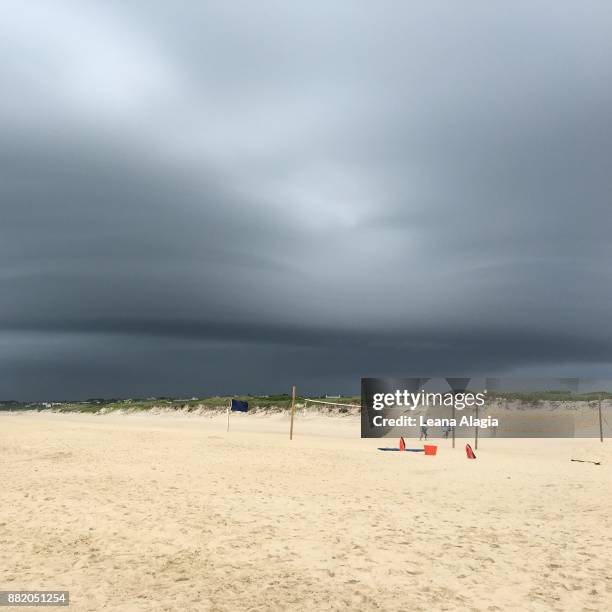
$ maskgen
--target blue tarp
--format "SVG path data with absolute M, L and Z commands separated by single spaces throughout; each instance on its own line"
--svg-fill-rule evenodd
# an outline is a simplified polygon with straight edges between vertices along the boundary
M 248 411 L 248 403 L 249 402 L 232 399 L 231 404 L 231 410 L 233 411 L 246 412 Z

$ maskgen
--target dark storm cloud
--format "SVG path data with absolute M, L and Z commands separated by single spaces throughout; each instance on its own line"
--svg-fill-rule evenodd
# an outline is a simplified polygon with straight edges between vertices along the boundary
M 609 314 L 612 303 L 612 204 L 612 81 L 612 11 L 605 2 L 576 8 L 551 2 L 518 3 L 502 8 L 484 2 L 458 8 L 452 3 L 311 3 L 299 7 L 283 3 L 183 3 L 180 12 L 168 3 L 14 3 L 3 4 L 0 22 L 0 359 L 4 397 L 179 394 L 283 389 L 293 381 L 312 391 L 357 390 L 359 376 L 518 372 L 603 375 L 612 360 Z

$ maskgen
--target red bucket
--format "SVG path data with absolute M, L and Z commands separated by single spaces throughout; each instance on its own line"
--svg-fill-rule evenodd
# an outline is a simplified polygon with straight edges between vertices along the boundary
M 424 454 L 427 455 L 435 456 L 437 453 L 437 446 L 435 445 L 424 445 Z

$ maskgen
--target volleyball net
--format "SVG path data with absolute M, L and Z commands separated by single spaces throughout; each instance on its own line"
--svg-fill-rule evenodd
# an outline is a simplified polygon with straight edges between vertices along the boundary
M 334 407 L 338 407 L 340 411 L 345 412 L 342 408 L 352 408 L 356 409 L 360 408 L 361 403 L 356 401 L 352 403 L 336 401 L 330 401 L 330 399 L 334 399 L 336 398 L 331 398 L 323 400 L 310 398 L 301 397 L 297 398 L 301 402 L 303 402 L 305 410 L 309 408 L 309 403 L 314 409 L 318 406 L 327 406 L 331 408 Z

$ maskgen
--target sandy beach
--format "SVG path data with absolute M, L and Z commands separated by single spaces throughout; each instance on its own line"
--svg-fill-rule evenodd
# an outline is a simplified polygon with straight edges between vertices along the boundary
M 359 417 L 298 416 L 292 441 L 288 441 L 288 416 L 233 415 L 231 433 L 225 433 L 225 416 L 150 415 L 93 415 L 41 413 L 5 413 L 0 416 L 0 464 L 3 502 L 0 507 L 0 589 L 68 589 L 73 610 L 463 610 L 609 610 L 612 606 L 612 443 L 591 439 L 551 440 L 483 440 L 476 461 L 466 460 L 461 439 L 453 451 L 448 440 L 438 440 L 438 456 L 378 452 L 376 447 L 397 441 L 359 440 Z M 570 462 L 571 458 L 603 461 L 601 465 Z

